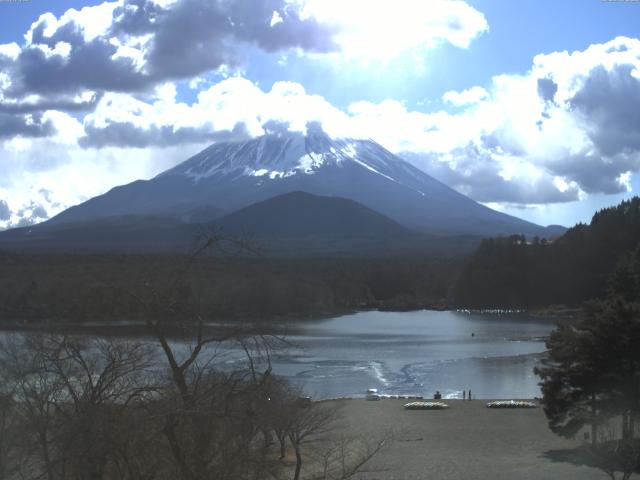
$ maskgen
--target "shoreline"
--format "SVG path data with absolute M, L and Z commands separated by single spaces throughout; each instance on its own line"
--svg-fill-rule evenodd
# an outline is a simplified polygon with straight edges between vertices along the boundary
M 354 314 L 370 312 L 398 313 L 419 312 L 438 312 L 449 311 L 463 314 L 476 315 L 511 315 L 520 316 L 524 315 L 536 318 L 544 318 L 566 320 L 574 318 L 579 309 L 534 309 L 530 310 L 510 309 L 470 309 L 435 306 L 410 309 L 387 309 L 382 306 L 368 308 L 344 309 L 303 317 L 291 315 L 260 319 L 230 319 L 227 323 L 219 322 L 206 323 L 204 328 L 218 329 L 245 326 L 262 333 L 280 332 L 288 329 L 295 330 L 303 325 Z M 144 320 L 125 320 L 103 321 L 73 322 L 56 322 L 49 319 L 45 319 L 34 321 L 18 320 L 10 321 L 0 319 L 0 332 L 55 332 L 70 333 L 70 329 L 87 331 L 87 334 L 105 332 L 111 329 L 122 329 L 122 333 L 114 332 L 109 334 L 114 336 L 125 335 L 146 334 L 150 333 L 150 329 Z M 174 323 L 176 329 L 182 329 L 178 321 Z M 171 323 L 167 323 L 168 328 L 172 327 Z

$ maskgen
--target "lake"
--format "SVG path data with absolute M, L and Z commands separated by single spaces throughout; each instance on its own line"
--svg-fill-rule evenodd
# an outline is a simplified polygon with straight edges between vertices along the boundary
M 377 388 L 383 394 L 418 394 L 431 397 L 437 389 L 447 398 L 461 398 L 463 389 L 472 391 L 475 398 L 531 398 L 541 395 L 533 369 L 545 351 L 545 339 L 556 324 L 552 320 L 518 313 L 502 314 L 481 314 L 447 311 L 382 312 L 370 311 L 297 325 L 295 333 L 286 336 L 292 346 L 274 355 L 272 360 L 274 372 L 287 377 L 313 397 L 362 396 L 367 388 Z
M 274 373 L 284 376 L 314 398 L 324 398 L 340 396 L 363 396 L 368 388 L 376 388 L 383 394 L 416 394 L 431 397 L 437 389 L 447 398 L 461 398 L 463 389 L 472 391 L 475 398 L 532 398 L 541 394 L 533 368 L 544 355 L 546 338 L 555 326 L 554 320 L 519 313 L 487 314 L 427 310 L 410 312 L 385 312 L 369 311 L 322 320 L 292 323 L 286 336 L 287 346 L 273 353 L 272 364 Z M 214 345 L 217 363 L 224 369 L 236 369 L 247 361 L 244 352 L 235 344 Z M 174 339 L 173 343 L 183 355 L 188 354 L 188 344 Z M 158 365 L 164 368 L 166 360 L 158 349 Z

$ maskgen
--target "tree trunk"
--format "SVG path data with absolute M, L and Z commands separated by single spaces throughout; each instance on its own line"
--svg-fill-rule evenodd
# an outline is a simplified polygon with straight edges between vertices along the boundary
M 51 459 L 48 445 L 48 441 L 46 432 L 39 431 L 38 433 L 44 461 L 47 477 L 48 480 L 54 480 L 53 465 Z
M 298 443 L 294 441 L 294 447 L 296 458 L 296 466 L 293 480 L 299 480 L 300 476 L 301 469 L 302 463 L 302 459 L 300 447 Z
M 273 437 L 271 432 L 267 429 L 262 427 L 261 431 L 263 436 L 264 443 L 264 447 L 265 449 L 272 445 L 273 441 Z
M 167 416 L 163 430 L 163 432 L 169 444 L 173 458 L 179 469 L 183 480 L 191 480 L 193 476 L 181 447 L 175 431 L 175 418 Z
M 596 408 L 595 406 L 596 402 L 595 393 L 592 393 L 591 402 L 592 415 L 591 428 L 591 442 L 594 447 L 597 445 L 597 436 L 596 413 Z
M 286 437 L 283 433 L 283 435 L 277 435 L 279 441 L 280 449 L 280 460 L 284 459 L 286 455 Z

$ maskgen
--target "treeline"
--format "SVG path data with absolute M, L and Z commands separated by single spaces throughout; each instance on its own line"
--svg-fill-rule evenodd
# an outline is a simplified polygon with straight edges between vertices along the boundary
M 158 296 L 171 289 L 181 289 L 180 301 L 190 305 L 207 317 L 220 320 L 246 320 L 301 319 L 371 308 L 399 310 L 422 308 L 446 308 L 462 260 L 449 258 L 364 259 L 272 259 L 261 257 L 204 257 L 191 264 L 188 256 L 170 255 L 134 255 L 26 254 L 0 252 L 0 321 L 21 323 L 76 323 L 144 320 L 145 312 L 139 300 L 152 284 Z
M 496 307 L 521 308 L 542 307 L 552 305 L 578 306 L 587 299 L 601 297 L 605 292 L 608 278 L 623 255 L 636 247 L 640 241 L 640 198 L 635 197 L 614 207 L 601 210 L 594 215 L 590 224 L 579 224 L 554 241 L 535 239 L 528 241 L 522 236 L 486 239 L 482 241 L 476 252 L 467 259 L 462 269 L 453 297 L 456 305 L 471 308 L 492 308 Z

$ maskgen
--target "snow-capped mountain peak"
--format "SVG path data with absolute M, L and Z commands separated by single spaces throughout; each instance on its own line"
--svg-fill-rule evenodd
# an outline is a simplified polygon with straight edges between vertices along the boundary
M 324 132 L 316 130 L 304 135 L 300 133 L 268 134 L 248 141 L 214 144 L 185 162 L 170 170 L 163 172 L 160 176 L 181 175 L 191 178 L 195 183 L 210 177 L 239 177 L 243 176 L 258 177 L 264 180 L 272 180 L 286 178 L 296 175 L 311 175 L 324 167 L 339 167 L 346 163 L 351 162 L 393 181 L 390 163 L 397 163 L 398 159 L 378 145 L 370 141 L 347 139 L 333 140 Z M 378 151 L 373 152 L 372 144 L 376 145 Z

